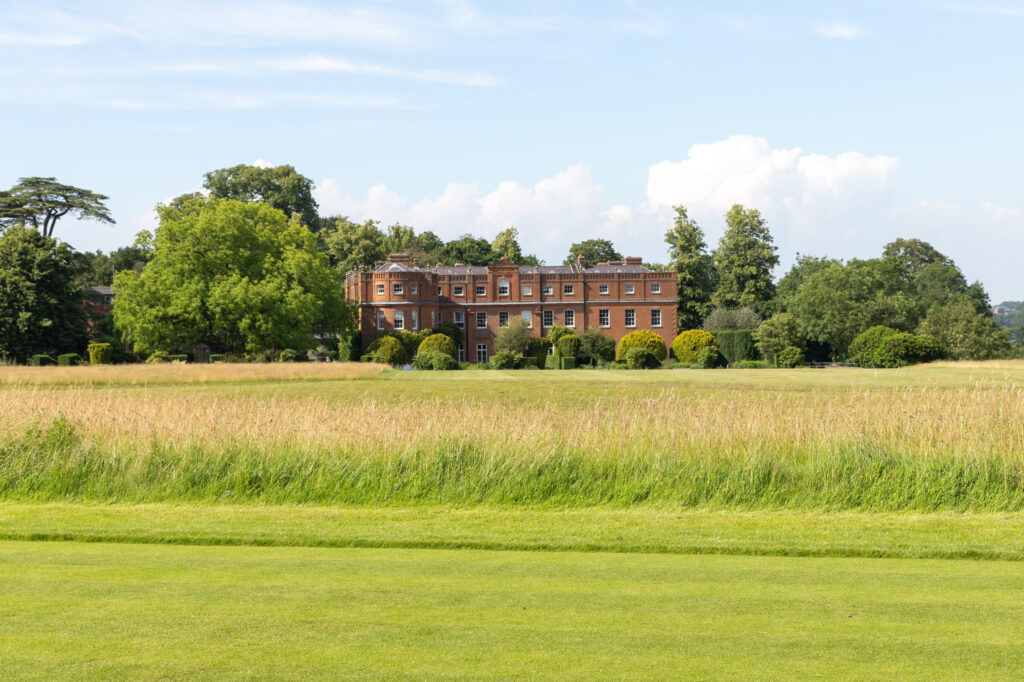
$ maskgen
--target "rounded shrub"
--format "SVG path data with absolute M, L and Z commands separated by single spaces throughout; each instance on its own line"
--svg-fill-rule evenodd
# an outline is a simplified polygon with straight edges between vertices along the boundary
M 417 354 L 413 361 L 413 366 L 419 370 L 450 370 L 459 368 L 458 362 L 451 356 L 446 353 L 439 351 L 425 351 L 421 348 Z
M 726 367 L 729 362 L 717 347 L 705 347 L 700 352 L 696 360 L 696 364 L 701 367 L 707 369 L 712 369 Z
M 709 347 L 718 348 L 718 342 L 711 333 L 696 328 L 682 332 L 676 336 L 671 345 L 672 355 L 681 363 L 691 364 L 696 362 L 701 351 Z
M 155 351 L 147 357 L 145 362 L 152 364 L 169 362 L 169 354 L 164 351 Z
M 546 338 L 553 344 L 557 343 L 558 339 L 565 335 L 573 334 L 573 331 L 569 328 L 563 325 L 558 325 L 556 324 L 550 327 Z
M 636 347 L 629 349 L 626 353 L 625 360 L 627 367 L 631 369 L 644 369 L 654 367 L 659 363 L 654 356 L 644 348 Z
M 384 336 L 372 342 L 369 346 L 363 358 L 373 362 L 378 362 L 393 365 L 398 365 L 404 363 L 407 358 L 405 349 L 402 343 L 396 338 L 392 336 Z
M 906 333 L 896 333 L 885 338 L 876 350 L 872 360 L 872 366 L 883 368 L 895 368 L 939 359 L 945 355 L 943 346 L 935 337 L 928 335 L 918 335 Z
M 638 330 L 625 335 L 618 343 L 615 357 L 616 361 L 625 361 L 628 352 L 634 348 L 640 348 L 651 354 L 654 358 L 660 362 L 665 360 L 667 356 L 667 350 L 663 339 L 657 334 L 649 330 Z
M 299 357 L 299 352 L 293 349 L 288 348 L 281 351 L 278 355 L 278 360 L 281 362 L 296 362 Z
M 554 344 L 556 354 L 562 358 L 575 358 L 579 349 L 580 341 L 576 335 L 571 332 L 560 336 Z
M 882 325 L 876 325 L 863 332 L 852 341 L 848 349 L 849 360 L 863 367 L 875 367 L 874 360 L 876 352 L 885 340 L 900 333 L 895 329 Z
M 76 353 L 67 353 L 58 355 L 57 360 L 57 364 L 60 366 L 73 366 L 82 364 L 80 355 Z
M 505 350 L 495 353 L 490 360 L 491 367 L 495 369 L 515 369 L 520 358 L 514 352 Z
M 792 368 L 802 366 L 804 362 L 804 357 L 803 352 L 800 348 L 793 346 L 788 346 L 782 350 L 777 354 L 776 359 L 779 367 L 784 368 Z
M 455 360 L 458 354 L 457 347 L 453 339 L 442 333 L 435 333 L 424 339 L 420 344 L 418 349 L 418 353 L 429 353 L 438 352 L 446 354 Z

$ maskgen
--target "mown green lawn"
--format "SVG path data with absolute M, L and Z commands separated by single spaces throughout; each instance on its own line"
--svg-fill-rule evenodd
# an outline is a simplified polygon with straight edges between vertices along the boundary
M 813 677 L 864 679 L 1017 678 L 1024 662 L 1024 570 L 1015 562 L 717 556 L 345 548 L 220 547 L 0 541 L 0 653 L 5 679 L 673 679 L 683 678 L 802 679 Z

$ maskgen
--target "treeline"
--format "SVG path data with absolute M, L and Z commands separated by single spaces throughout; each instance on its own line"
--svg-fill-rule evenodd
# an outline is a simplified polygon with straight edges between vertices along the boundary
M 357 223 L 344 216 L 320 216 L 311 181 L 290 166 L 267 168 L 242 165 L 205 173 L 202 193 L 184 194 L 157 208 L 159 225 L 154 233 L 140 232 L 134 244 L 109 252 L 78 253 L 52 235 L 57 221 L 66 215 L 111 223 L 103 195 L 61 184 L 52 178 L 24 178 L 0 198 L 0 356 L 21 362 L 38 353 L 82 352 L 89 316 L 90 334 L 115 345 L 115 357 L 130 359 L 125 342 L 138 353 L 175 353 L 202 343 L 217 352 L 259 355 L 285 348 L 305 351 L 353 326 L 356 312 L 342 297 L 342 281 L 349 271 L 371 268 L 390 253 L 406 252 L 424 265 L 485 265 L 503 258 L 525 265 L 543 264 L 534 254 L 524 254 L 515 227 L 504 229 L 491 240 L 467 234 L 446 242 L 435 234 L 398 223 L 384 228 L 375 219 Z M 679 332 L 698 328 L 718 333 L 744 330 L 763 356 L 823 360 L 849 359 L 855 338 L 876 327 L 935 340 L 943 355 L 971 360 L 1012 355 L 1010 330 L 998 327 L 981 283 L 968 283 L 953 261 L 922 240 L 900 238 L 886 245 L 877 258 L 847 261 L 804 255 L 777 282 L 772 275 L 780 260 L 769 229 L 759 211 L 736 205 L 725 216 L 725 230 L 715 249 L 709 249 L 702 229 L 680 205 L 666 236 L 668 263 L 647 266 L 677 272 Z M 624 257 L 608 239 L 587 239 L 570 245 L 565 264 L 583 255 L 590 264 Z M 117 289 L 112 318 L 95 314 L 101 307 L 89 287 L 111 285 Z

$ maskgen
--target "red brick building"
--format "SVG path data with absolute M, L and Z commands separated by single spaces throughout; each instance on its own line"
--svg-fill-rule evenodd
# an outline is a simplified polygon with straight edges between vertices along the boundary
M 503 259 L 488 266 L 444 266 L 424 267 L 403 254 L 392 254 L 387 261 L 378 262 L 371 272 L 350 272 L 345 281 L 346 297 L 359 302 L 359 322 L 364 349 L 377 338 L 395 329 L 420 330 L 451 322 L 459 326 L 465 332 L 459 359 L 475 362 L 486 361 L 494 351 L 494 338 L 500 328 L 518 315 L 540 337 L 545 336 L 549 327 L 556 323 L 575 329 L 578 334 L 592 325 L 617 341 L 627 333 L 639 329 L 651 329 L 670 344 L 676 332 L 676 275 L 672 272 L 654 272 L 642 266 L 640 257 L 589 265 L 581 258 L 571 266 L 520 266 Z

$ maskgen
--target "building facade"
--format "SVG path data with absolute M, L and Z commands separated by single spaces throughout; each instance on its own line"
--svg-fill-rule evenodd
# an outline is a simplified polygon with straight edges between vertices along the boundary
M 629 332 L 644 328 L 656 332 L 670 345 L 676 330 L 676 275 L 672 272 L 654 272 L 642 266 L 640 257 L 589 265 L 581 258 L 571 266 L 520 266 L 503 259 L 488 266 L 443 266 L 423 267 L 404 254 L 392 254 L 386 261 L 378 262 L 371 272 L 350 272 L 345 281 L 346 297 L 359 302 L 359 323 L 364 349 L 376 339 L 396 329 L 420 330 L 452 322 L 463 330 L 464 337 L 459 349 L 460 361 L 486 362 L 493 353 L 495 336 L 513 317 L 520 317 L 538 338 L 544 336 L 553 324 L 565 325 L 579 332 L 594 326 L 617 341 Z

